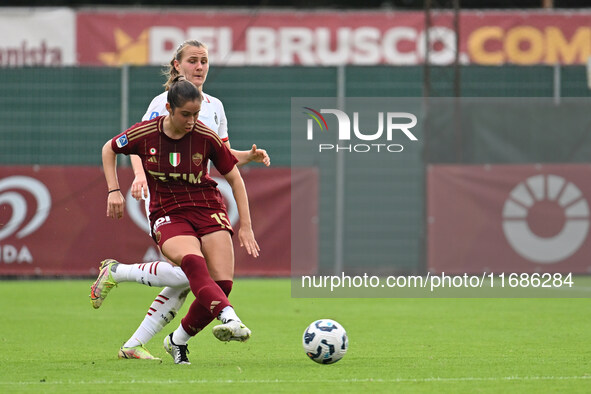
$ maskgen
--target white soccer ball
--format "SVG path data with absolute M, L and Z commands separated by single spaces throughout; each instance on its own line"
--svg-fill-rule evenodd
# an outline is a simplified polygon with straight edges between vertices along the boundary
M 314 361 L 321 364 L 331 364 L 337 362 L 346 354 L 348 346 L 348 340 L 346 332 L 342 325 L 333 320 L 327 319 L 323 319 L 312 322 L 306 329 L 303 336 L 303 346 L 308 357 Z

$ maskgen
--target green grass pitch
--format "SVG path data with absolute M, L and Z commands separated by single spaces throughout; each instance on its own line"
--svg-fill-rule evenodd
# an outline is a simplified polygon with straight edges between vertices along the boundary
M 0 281 L 0 392 L 218 392 L 222 393 L 321 392 L 434 392 L 516 392 L 591 392 L 591 299 L 295 299 L 290 297 L 290 282 L 285 279 L 238 279 L 230 298 L 242 318 L 253 331 L 252 339 L 245 343 L 221 343 L 212 336 L 211 325 L 189 343 L 191 365 L 175 365 L 162 348 L 162 339 L 178 325 L 179 319 L 164 329 L 146 346 L 163 361 L 117 360 L 117 349 L 137 327 L 158 290 L 133 283 L 125 283 L 114 289 L 98 311 L 91 308 L 88 297 L 91 280 Z M 305 326 L 319 318 L 332 318 L 343 324 L 349 334 L 350 346 L 347 355 L 335 365 L 320 365 L 309 360 L 302 349 L 301 340 Z M 188 302 L 180 313 L 185 313 Z

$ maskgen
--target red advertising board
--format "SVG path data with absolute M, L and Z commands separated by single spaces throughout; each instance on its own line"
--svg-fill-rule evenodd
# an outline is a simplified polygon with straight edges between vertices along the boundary
M 33 167 L 18 166 L 14 167 L 0 167 L 0 276 L 32 275 L 47 276 L 61 275 L 82 276 L 96 274 L 99 261 L 111 257 L 127 264 L 158 259 L 156 246 L 147 233 L 147 221 L 143 212 L 143 205 L 130 197 L 128 190 L 134 175 L 130 168 L 118 169 L 120 183 L 127 196 L 126 214 L 120 221 L 106 218 L 106 197 L 104 176 L 100 167 Z M 247 168 L 242 170 L 248 193 L 255 234 L 262 252 L 258 259 L 252 258 L 238 245 L 235 236 L 236 276 L 289 276 L 291 255 L 291 180 L 289 168 Z M 310 220 L 298 221 L 298 233 L 311 236 L 306 242 L 315 245 L 316 230 L 313 219 L 316 215 L 316 197 L 313 193 L 308 200 Z M 316 189 L 317 176 L 315 170 L 305 170 L 292 187 Z M 229 195 L 229 187 L 219 178 L 220 188 L 227 200 L 230 219 L 237 220 L 237 214 Z M 316 254 L 308 254 L 306 264 L 316 265 Z M 232 222 L 237 232 L 239 224 Z
M 246 65 L 285 66 L 293 65 L 316 66 L 345 64 L 362 65 L 390 64 L 395 65 L 414 65 L 423 63 L 425 58 L 425 35 L 428 35 L 431 63 L 439 65 L 453 64 L 455 58 L 456 36 L 451 12 L 434 11 L 431 30 L 425 33 L 424 12 L 372 11 L 311 11 L 289 12 L 272 11 L 244 12 L 195 9 L 169 12 L 143 11 L 81 11 L 77 13 L 77 52 L 79 65 L 119 65 L 127 63 L 141 65 L 159 65 L 168 64 L 178 45 L 188 39 L 196 39 L 208 44 L 211 63 L 219 65 L 239 66 Z M 585 64 L 591 53 L 591 11 L 570 12 L 562 11 L 526 12 L 478 11 L 462 11 L 459 20 L 459 59 L 462 64 L 494 65 L 505 64 L 531 65 L 540 64 Z
M 591 165 L 552 164 L 548 165 L 496 165 L 478 166 L 434 165 L 429 167 L 427 180 L 428 228 L 428 269 L 434 273 L 480 273 L 484 272 L 529 273 L 540 272 L 591 273 L 591 241 L 589 231 L 589 202 L 591 198 Z

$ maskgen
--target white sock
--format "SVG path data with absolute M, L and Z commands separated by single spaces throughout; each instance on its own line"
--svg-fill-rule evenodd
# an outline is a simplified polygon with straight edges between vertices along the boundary
M 218 320 L 222 321 L 222 323 L 226 323 L 230 320 L 234 320 L 240 322 L 242 321 L 238 318 L 238 317 L 235 311 L 232 306 L 227 306 L 222 310 L 218 316 Z
M 172 337 L 172 342 L 177 345 L 186 345 L 191 337 L 183 328 L 181 323 L 178 328 L 173 332 Z
M 145 285 L 159 287 L 167 286 L 170 287 L 189 287 L 188 279 L 180 267 L 171 265 L 167 262 L 157 261 L 157 262 L 134 264 L 124 264 L 120 263 L 113 266 L 111 273 L 115 281 L 119 283 L 124 282 L 130 282 L 134 281 Z
M 163 327 L 173 320 L 179 310 L 182 306 L 191 288 L 177 288 L 165 287 L 155 299 L 148 311 L 143 321 L 134 333 L 123 346 L 126 347 L 133 347 L 145 344 L 152 339 L 152 337 L 161 331 Z

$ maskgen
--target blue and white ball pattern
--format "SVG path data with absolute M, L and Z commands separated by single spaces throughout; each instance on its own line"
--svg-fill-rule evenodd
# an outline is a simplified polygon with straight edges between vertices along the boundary
M 333 320 L 327 319 L 323 319 L 312 322 L 306 329 L 303 336 L 303 346 L 308 357 L 314 361 L 321 364 L 331 364 L 337 362 L 346 354 L 348 347 L 348 340 L 346 331 L 341 324 Z

